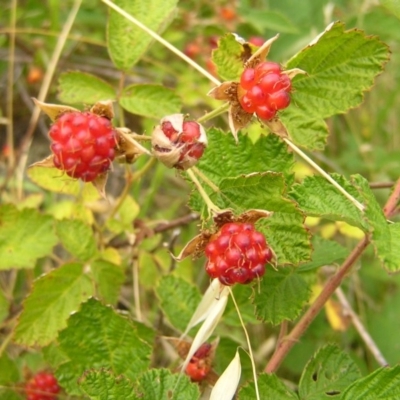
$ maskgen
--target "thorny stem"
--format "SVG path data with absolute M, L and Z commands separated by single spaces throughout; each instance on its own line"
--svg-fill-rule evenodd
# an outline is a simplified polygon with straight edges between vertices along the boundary
M 353 265 L 361 255 L 370 242 L 369 237 L 365 236 L 357 245 L 350 254 L 336 273 L 328 280 L 320 294 L 282 343 L 279 343 L 275 351 L 265 369 L 266 373 L 274 373 L 278 368 L 283 360 L 294 345 L 304 333 L 324 306 L 326 302 L 339 286 Z M 395 209 L 400 195 L 400 178 L 396 183 L 392 193 L 385 205 L 383 209 L 387 218 Z
M 353 310 L 341 288 L 340 287 L 336 289 L 335 293 L 340 302 L 344 309 L 344 314 L 349 316 L 353 324 L 360 335 L 362 339 L 375 358 L 379 365 L 387 367 L 388 363 L 371 337 L 363 325 L 357 314 Z
M 204 122 L 216 117 L 217 116 L 222 114 L 229 109 L 230 104 L 228 103 L 226 103 L 221 106 L 217 108 L 212 111 L 207 113 L 201 117 L 197 119 L 197 122 L 200 123 L 204 123 Z
M 236 310 L 241 324 L 245 334 L 249 352 L 250 356 L 250 360 L 252 365 L 252 369 L 254 380 L 256 395 L 257 400 L 260 400 L 260 398 L 258 386 L 257 373 L 252 350 L 250 339 L 248 333 L 241 315 L 240 310 L 235 299 L 233 292 L 231 288 L 229 288 L 229 291 Z
M 217 85 L 219 85 L 220 81 L 207 71 L 171 44 L 156 33 L 147 27 L 135 18 L 109 0 L 102 0 L 104 3 L 144 31 L 175 54 L 182 59 L 191 66 L 197 70 L 208 79 Z
M 362 212 L 364 211 L 364 206 L 357 200 L 351 195 L 341 186 L 327 173 L 312 160 L 300 149 L 293 143 L 289 139 L 285 138 L 283 139 L 287 144 L 287 145 L 309 164 L 326 179 L 337 189 L 348 199 Z
M 209 210 L 213 213 L 218 213 L 221 211 L 211 200 L 208 195 L 205 191 L 201 184 L 198 180 L 194 173 L 190 168 L 186 172 L 197 188 L 201 196 L 205 202 Z

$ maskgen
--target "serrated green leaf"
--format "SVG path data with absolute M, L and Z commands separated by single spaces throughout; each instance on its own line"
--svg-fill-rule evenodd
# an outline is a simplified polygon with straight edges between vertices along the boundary
M 294 185 L 291 190 L 290 195 L 299 205 L 300 209 L 310 216 L 320 217 L 336 221 L 344 221 L 365 231 L 369 228 L 363 219 L 362 213 L 358 210 L 352 202 L 345 197 L 323 177 L 317 176 L 309 176 L 300 184 Z M 362 202 L 362 198 L 356 189 L 342 176 L 338 174 L 331 174 L 332 178 L 342 186 L 349 193 L 359 201 Z
M 57 221 L 56 228 L 57 234 L 65 248 L 74 256 L 79 260 L 86 261 L 92 258 L 96 255 L 97 249 L 96 242 L 94 238 L 94 234 L 90 226 L 79 220 L 67 219 L 63 220 Z
M 317 400 L 332 399 L 332 397 L 338 397 L 343 391 L 347 387 L 361 376 L 359 369 L 351 358 L 334 345 L 328 345 L 320 350 L 311 358 L 303 372 L 299 385 L 299 391 L 300 399 Z
M 107 37 L 108 50 L 111 58 L 116 67 L 125 71 L 129 70 L 141 57 L 146 51 L 153 40 L 148 34 L 111 8 L 108 22 Z M 144 2 L 140 0 L 115 0 L 113 3 L 118 6 L 138 20 L 148 28 L 160 34 L 167 26 L 172 19 L 177 4 L 177 0 L 148 0 Z
M 99 101 L 110 100 L 115 99 L 115 92 L 111 85 L 96 76 L 90 74 L 77 71 L 63 73 L 61 74 L 58 82 L 58 97 L 61 102 L 68 104 L 93 104 Z
M 81 196 L 86 201 L 93 201 L 98 199 L 100 195 L 96 189 L 92 184 L 85 184 L 79 180 L 68 177 L 56 168 L 47 168 L 38 166 L 34 166 L 27 169 L 27 174 L 32 181 L 42 188 L 53 192 L 67 194 L 75 196 Z
M 176 328 L 183 332 L 201 300 L 201 296 L 197 288 L 181 278 L 172 275 L 168 275 L 161 278 L 156 289 L 156 294 L 160 301 L 160 306 L 171 324 Z
M 88 276 L 84 274 L 84 265 L 76 263 L 71 263 L 54 270 L 36 280 L 31 293 L 24 302 L 24 308 L 15 331 L 15 341 L 20 344 L 28 346 L 36 345 L 43 346 L 49 344 L 57 335 L 57 333 L 67 325 L 67 319 L 72 312 L 79 308 L 80 303 L 88 298 L 92 295 L 93 290 L 91 282 Z
M 250 54 L 244 59 L 244 52 L 245 50 L 242 44 L 237 41 L 234 34 L 230 33 L 220 38 L 218 42 L 218 48 L 212 51 L 212 61 L 216 64 L 218 74 L 223 80 L 232 81 L 238 80 L 244 68 L 244 63 Z
M 127 378 L 122 375 L 116 376 L 110 371 L 104 370 L 91 370 L 85 372 L 83 376 L 79 380 L 79 385 L 91 400 L 134 400 L 134 395 L 133 384 Z
M 97 296 L 101 299 L 107 304 L 114 304 L 117 302 L 120 290 L 125 278 L 124 270 L 120 267 L 107 261 L 103 260 L 97 260 L 92 262 L 90 267 L 94 281 L 96 286 L 96 290 Z
M 191 383 L 187 376 L 179 374 L 172 374 L 169 370 L 163 369 L 152 369 L 140 376 L 138 388 L 136 390 L 136 395 L 135 399 L 140 400 L 163 400 L 167 399 L 180 400 L 194 400 L 199 399 L 200 395 L 198 385 Z
M 280 12 L 265 9 L 247 8 L 240 14 L 256 29 L 262 33 L 266 30 L 270 30 L 275 32 L 284 33 L 298 33 L 298 28 L 290 21 L 286 15 Z
M 400 234 L 400 223 L 390 225 L 388 224 L 381 208 L 372 192 L 366 179 L 359 175 L 353 175 L 352 180 L 359 191 L 364 200 L 366 207 L 364 214 L 369 226 L 369 230 L 372 234 L 371 237 L 371 241 L 375 249 L 376 253 L 384 268 L 391 272 L 395 272 L 400 270 L 400 250 L 399 246 Z
M 53 247 L 57 244 L 58 240 L 55 234 L 54 225 L 54 221 L 52 217 L 39 214 L 36 210 L 30 209 L 24 209 L 20 211 L 12 204 L 0 206 L 0 269 L 19 268 L 34 268 L 36 260 L 51 253 Z
M 20 376 L 18 368 L 15 362 L 5 353 L 3 353 L 0 358 L 0 400 L 20 400 L 23 398 L 17 392 L 16 390 L 19 384 Z M 12 387 L 12 389 L 8 389 L 7 386 Z
M 397 0 L 380 0 L 380 3 L 394 15 L 398 18 L 400 19 L 400 2 Z
M 181 99 L 176 95 L 174 91 L 163 86 L 152 84 L 135 84 L 129 86 L 124 89 L 119 100 L 122 107 L 131 113 L 151 118 L 158 119 L 170 114 L 180 113 L 181 107 Z
M 285 386 L 285 384 L 278 379 L 276 375 L 270 374 L 262 374 L 258 376 L 258 385 L 260 397 L 263 399 L 284 400 L 298 400 L 299 398 L 295 392 Z M 254 383 L 250 383 L 245 386 L 240 390 L 239 395 L 239 400 L 253 400 L 256 398 L 256 394 L 255 390 Z
M 292 268 L 287 267 L 276 270 L 269 267 L 260 283 L 260 290 L 256 291 L 254 296 L 253 303 L 255 305 L 257 318 L 261 319 L 270 323 L 276 325 L 286 320 L 293 320 L 299 315 L 304 305 L 309 298 L 310 294 L 310 289 L 303 277 Z
M 128 230 L 129 232 L 132 228 L 132 224 L 134 220 L 138 215 L 140 210 L 138 203 L 134 200 L 132 196 L 128 195 L 124 199 L 116 214 L 111 218 L 107 220 L 107 228 L 113 232 L 117 234 L 121 233 Z
M 293 81 L 292 105 L 282 112 L 280 116 L 292 139 L 296 144 L 312 149 L 323 149 L 326 139 L 327 129 L 320 130 L 324 125 L 323 119 L 338 113 L 343 113 L 350 108 L 355 107 L 363 101 L 363 93 L 373 85 L 374 78 L 382 71 L 384 64 L 388 61 L 389 53 L 388 47 L 375 37 L 367 36 L 361 31 L 356 29 L 345 31 L 343 23 L 337 22 L 329 26 L 318 38 L 318 41 L 313 43 L 302 50 L 291 59 L 286 65 L 288 69 L 299 68 L 307 72 L 307 75 L 297 75 Z
M 312 261 L 301 265 L 298 270 L 300 272 L 304 271 L 308 271 L 326 265 L 333 264 L 344 259 L 348 254 L 347 249 L 342 246 L 338 243 L 333 241 L 328 240 L 314 234 L 312 241 L 313 252 L 312 255 Z
M 102 368 L 112 371 L 115 376 L 122 374 L 133 381 L 149 367 L 152 348 L 150 343 L 154 338 L 153 331 L 141 324 L 132 321 L 126 317 L 118 314 L 112 309 L 93 299 L 83 304 L 80 311 L 74 314 L 69 318 L 67 328 L 60 332 L 58 339 L 62 351 L 68 357 L 69 361 L 59 366 L 56 375 L 61 384 L 69 394 L 82 394 L 76 382 L 86 370 Z
M 342 395 L 341 400 L 396 400 L 400 398 L 400 366 L 396 366 L 392 368 L 383 367 L 375 371 L 371 374 L 363 378 L 359 379 L 347 388 Z

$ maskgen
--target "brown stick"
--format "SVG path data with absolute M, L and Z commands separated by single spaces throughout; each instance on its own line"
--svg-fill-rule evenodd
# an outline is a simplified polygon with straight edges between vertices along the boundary
M 279 343 L 275 351 L 265 369 L 266 373 L 274 373 L 278 368 L 283 360 L 294 345 L 308 328 L 314 319 L 324 306 L 326 302 L 334 292 L 340 285 L 342 281 L 353 265 L 361 255 L 370 242 L 369 237 L 365 236 L 357 245 L 341 266 L 337 273 L 330 278 L 325 285 L 322 291 L 313 304 L 309 308 L 285 339 Z M 386 217 L 389 217 L 395 210 L 400 197 L 400 178 L 396 183 L 395 187 L 383 209 Z

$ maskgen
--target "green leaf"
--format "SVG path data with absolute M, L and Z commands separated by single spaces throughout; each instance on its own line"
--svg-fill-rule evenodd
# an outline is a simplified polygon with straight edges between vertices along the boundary
M 94 238 L 94 234 L 91 227 L 80 220 L 65 219 L 57 222 L 56 226 L 57 234 L 65 248 L 74 256 L 79 260 L 86 261 L 92 258 L 96 255 L 97 249 L 96 242 Z
M 108 22 L 107 37 L 108 50 L 111 58 L 116 67 L 127 72 L 142 57 L 153 40 L 151 36 L 112 9 L 111 8 Z M 177 0 L 149 0 L 145 1 L 137 0 L 115 0 L 113 3 L 138 20 L 148 28 L 160 34 L 166 28 L 173 17 L 177 2 Z
M 111 308 L 103 305 L 94 298 L 83 304 L 80 311 L 74 314 L 69 318 L 67 328 L 60 332 L 58 339 L 61 350 L 68 357 L 69 361 L 59 366 L 56 372 L 57 378 L 70 395 L 83 394 L 77 385 L 77 381 L 86 370 L 104 368 L 111 371 L 116 376 L 123 374 L 128 379 L 135 381 L 141 373 L 149 368 L 152 349 L 151 343 L 154 337 L 152 330 L 117 313 Z
M 367 36 L 361 31 L 356 29 L 345 31 L 343 22 L 336 22 L 327 28 L 318 39 L 295 55 L 286 65 L 287 69 L 300 68 L 308 73 L 304 75 L 297 75 L 293 81 L 292 105 L 280 114 L 280 118 L 288 130 L 291 138 L 296 144 L 312 149 L 322 150 L 324 147 L 328 133 L 323 119 L 338 113 L 344 113 L 350 108 L 358 106 L 363 101 L 363 93 L 373 85 L 375 76 L 381 73 L 384 64 L 388 61 L 389 53 L 388 47 L 375 37 Z
M 85 184 L 79 180 L 68 177 L 56 168 L 48 168 L 37 166 L 32 166 L 27 170 L 27 174 L 32 181 L 42 188 L 54 192 L 72 195 L 76 197 L 79 196 L 86 201 L 93 201 L 98 199 L 100 195 L 96 189 L 92 184 Z
M 61 102 L 68 104 L 93 104 L 99 101 L 110 100 L 115 99 L 115 91 L 111 85 L 96 76 L 90 74 L 77 71 L 63 73 L 61 74 L 58 82 L 58 88 L 59 92 L 58 97 Z
M 134 400 L 134 395 L 133 384 L 126 378 L 122 375 L 116 376 L 110 371 L 104 370 L 90 370 L 85 372 L 83 376 L 79 380 L 79 385 L 91 400 Z
M 20 317 L 15 333 L 15 339 L 17 343 L 28 346 L 38 345 L 43 346 L 49 344 L 57 335 L 57 333 L 67 325 L 67 320 L 70 314 L 77 309 L 82 302 L 92 295 L 93 290 L 91 282 L 88 276 L 84 274 L 84 268 L 83 264 L 73 263 L 71 264 L 66 264 L 37 279 L 34 283 L 33 290 L 24 302 L 24 309 Z
M 328 240 L 314 234 L 312 241 L 312 246 L 314 250 L 312 254 L 312 261 L 301 265 L 298 270 L 299 272 L 308 271 L 326 265 L 333 264 L 344 259 L 348 254 L 348 250 L 338 243 L 333 241 Z
M 124 270 L 120 267 L 107 261 L 102 260 L 98 260 L 91 263 L 91 269 L 93 278 L 95 282 L 96 288 L 96 292 L 98 297 L 108 304 L 115 304 L 118 300 L 120 289 L 125 279 Z
M 275 374 L 262 374 L 258 376 L 258 385 L 260 397 L 263 399 L 284 400 L 299 400 L 297 394 L 290 389 L 286 387 L 284 383 L 277 378 Z M 254 400 L 256 397 L 256 395 L 254 383 L 250 383 L 245 386 L 240 390 L 239 395 L 239 400 Z
M 39 214 L 35 209 L 23 209 L 19 211 L 13 204 L 0 206 L 0 270 L 12 268 L 33 268 L 37 259 L 45 256 L 51 253 L 52 249 L 58 242 L 54 229 L 54 221 L 52 217 Z
M 241 15 L 256 29 L 261 33 L 264 33 L 265 30 L 269 30 L 281 33 L 298 33 L 298 28 L 288 19 L 286 15 L 277 11 L 268 10 L 266 9 L 246 8 Z
M 113 232 L 118 234 L 132 229 L 132 224 L 134 220 L 138 215 L 140 210 L 139 206 L 132 196 L 127 195 L 124 199 L 121 205 L 112 219 L 107 219 L 107 227 Z
M 22 398 L 15 389 L 18 387 L 18 381 L 20 380 L 20 376 L 18 368 L 14 361 L 4 352 L 0 358 L 0 400 L 21 400 Z M 13 389 L 8 389 L 7 386 L 13 387 Z
M 400 19 L 400 4 L 399 0 L 380 0 L 380 3 L 394 15 L 398 18 Z
M 139 385 L 136 391 L 136 395 L 135 399 L 140 400 L 163 400 L 167 399 L 180 400 L 195 400 L 200 398 L 200 392 L 197 384 L 191 383 L 187 376 L 179 374 L 172 374 L 169 370 L 163 369 L 152 369 L 142 375 L 139 380 Z
M 383 367 L 375 371 L 371 374 L 363 378 L 359 379 L 347 388 L 343 393 L 341 400 L 396 400 L 400 398 L 400 366 L 396 366 L 392 368 Z
M 331 399 L 334 397 L 339 397 L 343 390 L 361 376 L 359 369 L 351 358 L 334 345 L 328 345 L 319 350 L 311 359 L 304 370 L 299 385 L 299 391 L 300 399 L 317 400 Z
M 156 294 L 160 301 L 160 306 L 165 314 L 170 323 L 181 331 L 184 331 L 194 312 L 201 299 L 201 296 L 197 288 L 181 278 L 172 275 L 168 275 L 161 278 L 156 289 Z
M 4 293 L 1 289 L 0 292 L 0 324 L 4 321 L 9 314 L 9 310 L 10 306 L 9 302 Z
M 399 246 L 400 234 L 400 223 L 390 225 L 388 224 L 381 208 L 372 192 L 366 179 L 359 175 L 353 175 L 352 180 L 364 199 L 364 203 L 366 207 L 364 214 L 370 228 L 369 231 L 372 233 L 371 238 L 372 243 L 375 249 L 376 253 L 384 268 L 391 272 L 395 272 L 400 270 L 400 250 Z
M 362 213 L 355 207 L 355 205 L 342 194 L 324 178 L 319 176 L 311 176 L 305 178 L 301 184 L 294 185 L 290 193 L 290 197 L 294 199 L 299 205 L 300 209 L 310 216 L 320 217 L 336 221 L 344 221 L 365 231 L 367 229 L 367 225 L 363 219 Z M 342 176 L 338 174 L 331 174 L 332 178 L 342 186 L 349 193 L 359 201 L 362 202 L 362 198 L 356 189 Z
M 235 35 L 230 32 L 219 39 L 218 44 L 218 48 L 212 51 L 212 61 L 216 64 L 218 74 L 224 81 L 238 81 L 240 76 L 244 69 L 244 63 L 251 54 L 250 47 L 245 48 L 242 44 L 237 41 Z
M 291 268 L 288 267 L 275 270 L 269 267 L 260 283 L 260 289 L 255 292 L 253 302 L 256 308 L 256 314 L 258 318 L 276 325 L 286 320 L 293 320 L 299 315 L 304 305 L 309 298 L 310 294 L 310 290 L 307 283 L 301 275 Z
M 131 113 L 151 118 L 158 119 L 170 114 L 180 113 L 181 107 L 181 99 L 176 95 L 174 91 L 163 86 L 152 84 L 134 84 L 125 88 L 122 93 L 119 101 L 122 107 Z

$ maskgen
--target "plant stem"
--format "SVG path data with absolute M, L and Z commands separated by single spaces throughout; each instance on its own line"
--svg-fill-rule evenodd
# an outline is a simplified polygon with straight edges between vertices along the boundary
M 275 372 L 290 350 L 307 329 L 324 306 L 326 302 L 340 285 L 352 266 L 361 255 L 370 242 L 369 237 L 365 236 L 357 245 L 344 262 L 338 271 L 328 281 L 325 285 L 322 291 L 313 304 L 309 308 L 282 343 L 279 343 L 275 351 L 265 369 L 265 372 L 270 373 Z M 400 178 L 396 183 L 393 191 L 383 209 L 387 218 L 395 209 L 400 195 Z
M 201 172 L 198 168 L 194 166 L 194 167 L 191 168 L 195 174 L 207 184 L 213 191 L 217 193 L 220 192 L 220 191 L 219 187 L 214 184 L 210 179 Z
M 156 33 L 147 27 L 135 18 L 109 0 L 102 0 L 104 3 L 121 15 L 137 26 L 156 40 L 182 59 L 191 66 L 197 70 L 208 79 L 217 85 L 220 85 L 220 81 L 207 71 L 171 44 Z
M 217 116 L 224 113 L 224 112 L 228 110 L 230 105 L 229 103 L 225 103 L 225 104 L 210 112 L 197 119 L 197 122 L 202 123 L 216 117 Z
M 218 213 L 221 211 L 211 200 L 208 195 L 205 191 L 201 184 L 198 180 L 194 173 L 190 168 L 186 172 L 197 188 L 201 196 L 205 202 L 209 210 L 213 213 Z
M 341 186 L 327 173 L 312 160 L 299 148 L 287 138 L 282 139 L 287 143 L 287 145 L 309 164 L 326 179 L 337 189 L 348 199 L 362 212 L 364 211 L 364 206 L 357 200 L 351 195 Z
M 229 286 L 229 291 L 236 310 L 241 324 L 245 334 L 251 361 L 255 387 L 256 395 L 256 400 L 260 400 L 259 390 L 258 388 L 257 373 L 255 364 L 250 339 L 248 333 L 241 315 L 240 310 L 235 299 L 232 289 Z

